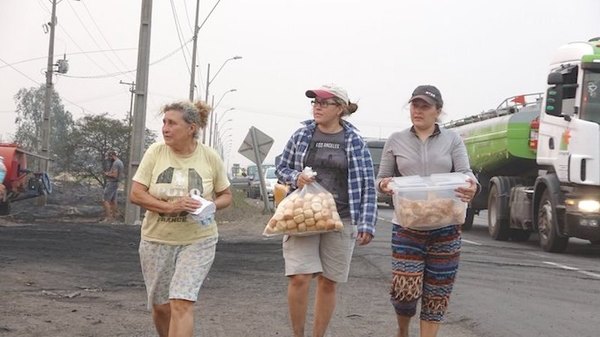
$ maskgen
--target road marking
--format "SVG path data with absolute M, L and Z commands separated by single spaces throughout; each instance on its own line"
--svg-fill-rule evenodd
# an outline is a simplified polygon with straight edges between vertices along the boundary
M 559 264 L 557 263 L 547 261 L 543 261 L 543 263 L 550 265 L 551 265 L 564 269 L 569 270 L 576 271 L 580 270 L 577 268 L 568 266 Z
M 582 274 L 600 279 L 600 274 L 595 273 L 586 271 L 584 270 L 580 270 L 579 268 L 571 267 L 569 266 L 556 263 L 547 261 L 543 261 L 543 263 L 557 267 L 563 269 L 571 271 L 575 271 Z
M 464 239 L 462 239 L 462 241 L 473 245 L 481 246 L 483 244 L 481 244 L 477 242 Z
M 600 279 L 600 274 L 586 271 L 578 271 L 581 273 L 585 275 L 592 276 L 590 277 L 595 277 Z

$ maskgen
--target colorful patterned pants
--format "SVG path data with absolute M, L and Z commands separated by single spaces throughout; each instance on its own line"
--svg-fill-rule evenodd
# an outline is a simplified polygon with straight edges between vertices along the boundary
M 392 235 L 392 260 L 393 278 L 390 294 L 392 303 L 398 315 L 411 317 L 415 315 L 418 301 L 421 297 L 421 309 L 420 318 L 425 321 L 441 322 L 447 309 L 456 274 L 458 269 L 461 242 L 460 225 L 453 225 L 434 230 L 420 231 L 404 228 L 394 223 Z

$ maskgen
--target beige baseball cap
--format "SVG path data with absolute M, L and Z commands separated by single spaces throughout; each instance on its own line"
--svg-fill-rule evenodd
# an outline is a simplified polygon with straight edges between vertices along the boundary
M 305 94 L 308 98 L 317 98 L 326 99 L 336 97 L 341 99 L 348 104 L 350 102 L 346 90 L 334 84 L 326 84 L 317 89 L 307 90 Z

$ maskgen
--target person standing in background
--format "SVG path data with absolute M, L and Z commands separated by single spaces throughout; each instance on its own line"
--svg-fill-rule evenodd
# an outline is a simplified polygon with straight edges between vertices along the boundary
M 116 151 L 112 150 L 107 152 L 106 159 L 111 162 L 109 171 L 104 172 L 106 180 L 103 196 L 103 204 L 105 212 L 105 219 L 101 222 L 112 223 L 119 217 L 120 213 L 118 209 L 117 198 L 118 188 L 124 169 L 124 164 L 118 157 Z

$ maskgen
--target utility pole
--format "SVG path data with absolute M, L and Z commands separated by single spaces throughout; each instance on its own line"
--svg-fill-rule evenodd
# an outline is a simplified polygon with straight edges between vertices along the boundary
M 130 154 L 129 167 L 127 181 L 132 181 L 141 160 L 143 153 L 146 116 L 146 110 L 148 83 L 151 33 L 152 5 L 152 0 L 142 0 L 141 15 L 138 48 L 138 54 L 136 80 L 137 85 L 135 91 L 135 107 L 133 125 L 133 133 L 130 139 Z M 126 197 L 125 223 L 134 225 L 140 220 L 140 207 L 131 203 L 129 199 L 131 184 L 127 184 Z
M 208 63 L 207 68 L 206 80 L 205 95 L 205 103 L 208 104 L 209 87 L 210 83 L 210 63 Z M 206 130 L 207 132 L 206 126 L 203 131 L 202 143 L 206 145 Z M 212 113 L 211 113 L 208 120 L 210 125 L 211 122 L 212 124 Z
M 128 85 L 130 86 L 129 90 L 131 94 L 130 97 L 130 107 L 128 113 L 128 125 L 131 129 L 132 120 L 133 106 L 133 101 L 135 90 L 135 82 L 124 82 L 121 80 L 120 79 L 120 84 Z
M 51 113 L 50 109 L 53 86 L 52 80 L 54 63 L 53 58 L 54 50 L 55 28 L 57 20 L 56 19 L 56 7 L 57 3 L 56 0 L 52 0 L 52 6 L 51 19 L 49 24 L 50 26 L 50 36 L 47 66 L 45 92 L 43 117 L 41 134 L 42 138 L 41 151 L 41 156 L 47 158 L 40 163 L 40 171 L 48 172 L 49 168 L 50 154 L 50 144 L 51 122 Z
M 192 103 L 194 99 L 195 79 L 196 58 L 197 48 L 197 38 L 199 29 L 198 25 L 199 15 L 199 4 L 200 0 L 197 0 L 196 9 L 195 23 L 194 27 L 193 44 L 192 61 L 190 78 L 189 99 Z

